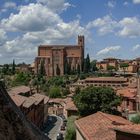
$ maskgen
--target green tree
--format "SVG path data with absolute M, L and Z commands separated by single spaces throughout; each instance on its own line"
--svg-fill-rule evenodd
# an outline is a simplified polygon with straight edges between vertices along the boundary
M 129 65 L 128 63 L 127 63 L 121 63 L 120 66 L 120 68 L 122 68 L 124 72 L 125 75 L 126 69 Z
M 56 71 L 56 75 L 60 75 L 60 69 L 57 63 Z
M 75 116 L 70 116 L 68 119 L 67 125 L 66 134 L 65 140 L 76 140 L 76 131 L 75 124 L 74 123 L 77 117 Z
M 13 60 L 12 69 L 12 73 L 14 76 L 15 72 L 15 60 Z
M 90 70 L 90 59 L 89 54 L 87 54 L 86 61 L 87 72 L 91 71 Z
M 2 73 L 5 75 L 8 75 L 10 73 L 10 69 L 8 64 L 4 64 L 2 69 Z
M 68 96 L 66 95 L 70 94 L 70 92 L 68 88 L 65 88 L 62 90 L 63 96 Z
M 108 71 L 113 72 L 111 71 L 116 70 L 116 68 L 114 66 L 110 65 L 108 65 L 107 68 Z
M 46 72 L 45 73 L 45 68 L 44 64 L 45 64 L 44 60 L 45 59 L 41 60 L 39 72 L 38 75 L 39 73 L 39 77 L 41 77 L 45 76 Z
M 117 111 L 117 107 L 120 103 L 121 99 L 119 96 L 117 96 L 115 92 L 112 88 L 108 87 L 96 87 L 90 86 L 81 91 L 79 94 L 75 94 L 74 99 L 74 101 L 78 109 L 81 116 L 84 116 L 92 114 L 97 112 L 98 111 L 106 112 L 109 113 L 114 114 L 118 113 Z
M 75 94 L 79 94 L 81 90 L 80 91 L 80 87 L 76 87 L 75 92 Z
M 80 67 L 79 62 L 77 68 L 77 73 L 80 74 Z
M 131 121 L 136 124 L 140 124 L 140 115 L 136 115 L 135 117 L 132 117 Z
M 19 72 L 21 73 L 16 74 L 13 81 L 12 82 L 12 86 L 23 85 L 28 85 L 30 80 L 30 78 L 31 78 L 29 73 Z
M 90 64 L 91 66 L 91 71 L 96 72 L 94 71 L 98 71 L 98 67 L 97 69 L 96 64 L 97 60 L 93 60 L 93 62 L 92 60 Z
M 84 59 L 84 73 L 88 73 L 90 70 L 90 58 L 88 53 L 86 59 Z
M 60 88 L 56 86 L 52 86 L 50 89 L 49 93 L 49 97 L 52 98 L 56 98 L 61 97 L 61 95 Z
M 83 68 L 83 72 L 86 73 L 87 73 L 87 66 L 86 59 L 84 59 L 84 60 L 83 64 L 84 62 Z

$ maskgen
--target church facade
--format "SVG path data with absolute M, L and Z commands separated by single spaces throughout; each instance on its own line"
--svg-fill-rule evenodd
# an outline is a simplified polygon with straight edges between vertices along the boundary
M 37 74 L 39 71 L 42 60 L 43 62 L 44 67 L 46 75 L 47 76 L 51 76 L 64 75 L 66 72 L 66 67 L 69 66 L 69 69 L 77 71 L 79 67 L 80 70 L 82 70 L 82 66 L 84 59 L 84 36 L 78 36 L 78 41 L 77 45 L 40 45 L 38 48 L 38 55 L 35 59 L 35 73 Z

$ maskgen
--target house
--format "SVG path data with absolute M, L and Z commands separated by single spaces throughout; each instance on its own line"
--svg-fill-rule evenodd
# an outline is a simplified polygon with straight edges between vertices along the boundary
M 112 129 L 110 128 L 113 128 L 117 126 L 125 125 L 129 125 L 132 124 L 132 123 L 125 119 L 119 116 L 107 114 L 108 113 L 97 112 L 97 113 L 81 118 L 80 119 L 75 121 L 76 129 L 76 140 L 116 140 L 116 132 Z
M 109 66 L 111 66 L 115 69 L 113 70 L 117 70 L 118 68 L 119 59 L 113 58 L 106 58 L 104 59 L 103 60 L 103 61 L 98 62 L 97 61 L 96 66 L 99 70 L 106 71 L 108 70 Z
M 41 127 L 46 120 L 47 120 L 48 112 L 48 104 L 49 98 L 47 96 L 39 94 L 35 93 L 37 94 L 32 94 L 32 92 L 31 92 L 29 87 L 23 86 L 18 86 L 20 87 L 15 87 L 10 90 L 9 93 L 9 94 L 11 98 L 15 103 L 21 110 L 24 113 L 28 120 L 29 120 L 35 124 L 36 126 Z
M 33 91 L 30 87 L 22 85 L 22 86 L 13 87 L 13 88 L 8 91 L 9 94 L 14 95 L 20 95 L 28 97 L 32 95 L 33 93 Z
M 114 130 L 116 133 L 116 140 L 140 140 L 140 125 L 138 124 L 133 124 L 131 125 L 123 125 L 115 127 Z
M 70 116 L 77 116 L 78 114 L 78 110 L 72 99 L 73 98 L 68 97 L 67 99 L 66 97 L 64 110 L 65 112 L 65 117 L 68 118 Z
M 119 109 L 120 109 L 121 112 L 125 112 L 127 109 L 129 112 L 136 111 L 136 103 L 137 93 L 137 89 L 135 88 L 124 88 L 122 89 L 117 90 L 117 95 L 121 96 L 122 98 L 122 102 Z
M 121 77 L 89 77 L 83 80 L 79 80 L 75 83 L 70 85 L 70 89 L 73 90 L 75 90 L 73 89 L 77 87 L 84 88 L 85 88 L 89 86 L 101 87 L 102 86 L 108 87 L 117 88 L 127 87 L 129 84 L 129 82 L 127 78 Z
M 62 115 L 63 113 L 64 107 L 63 103 L 64 105 L 64 99 L 60 98 L 54 98 L 53 100 L 53 98 L 49 100 L 49 104 L 48 111 L 49 114 Z

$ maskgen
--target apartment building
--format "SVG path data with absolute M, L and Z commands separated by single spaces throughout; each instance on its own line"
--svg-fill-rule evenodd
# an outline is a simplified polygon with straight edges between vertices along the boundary
M 127 87 L 129 84 L 129 82 L 127 78 L 121 77 L 91 77 L 87 78 L 83 80 L 79 80 L 75 83 L 70 85 L 70 89 L 73 90 L 77 87 L 85 88 L 89 86 L 93 86 L 98 87 L 102 86 L 116 88 L 114 89 L 118 88 Z
M 20 86 L 13 88 L 8 92 L 10 97 L 21 110 L 27 118 L 29 120 L 35 124 L 36 126 L 41 127 L 46 120 L 47 120 L 48 112 L 48 104 L 49 98 L 47 96 L 39 94 L 35 93 L 37 94 L 31 94 L 30 90 L 29 89 L 31 88 L 24 86 Z

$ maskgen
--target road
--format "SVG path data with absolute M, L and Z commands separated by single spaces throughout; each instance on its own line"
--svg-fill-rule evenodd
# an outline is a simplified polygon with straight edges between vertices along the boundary
M 48 137 L 52 140 L 56 140 L 56 137 L 57 135 L 60 131 L 60 127 L 62 124 L 62 118 L 61 118 L 57 116 L 49 116 L 49 120 L 47 122 L 45 126 L 45 129 L 43 130 L 46 134 L 47 132 Z

